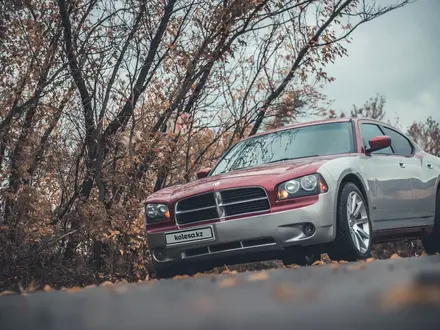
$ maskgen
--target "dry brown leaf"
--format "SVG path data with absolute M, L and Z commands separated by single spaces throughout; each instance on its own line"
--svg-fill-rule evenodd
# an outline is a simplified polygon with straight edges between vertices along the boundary
M 54 291 L 54 289 L 48 285 L 45 285 L 43 289 L 44 292 L 50 292 Z
M 17 292 L 10 290 L 6 290 L 1 292 L 0 293 L 1 296 L 16 295 L 17 293 Z
M 349 262 L 345 260 L 340 260 L 339 263 L 342 264 L 348 264 Z
M 247 281 L 252 281 L 267 280 L 269 277 L 267 273 L 268 272 L 261 271 L 249 275 L 247 279 L 249 280 Z
M 274 286 L 271 292 L 272 298 L 276 300 L 284 301 L 291 300 L 294 296 L 294 291 L 295 291 L 292 285 L 290 284 L 285 283 L 281 283 Z
M 192 276 L 195 278 L 207 276 L 208 275 L 200 272 L 199 272 L 194 275 Z
M 429 255 L 425 252 L 427 251 L 423 251 L 421 255 L 422 256 L 427 256 Z
M 29 286 L 24 289 L 24 292 L 28 294 L 30 293 L 34 293 L 38 291 L 39 289 L 37 285 L 34 281 L 32 281 Z
M 104 287 L 105 286 L 110 286 L 115 285 L 110 281 L 106 281 L 102 283 L 99 285 Z
M 286 268 L 301 268 L 301 266 L 297 264 L 290 264 L 292 265 L 287 265 Z
M 374 258 L 370 257 L 371 258 L 368 258 L 367 257 L 366 262 L 369 263 L 376 261 L 378 259 Z
M 394 254 L 389 258 L 392 259 L 401 259 L 401 257 L 397 254 L 396 253 Z
M 66 292 L 71 293 L 76 293 L 81 291 L 81 288 L 79 286 L 75 286 L 67 289 L 65 289 Z
M 320 259 L 324 262 L 324 263 L 329 264 L 333 262 L 327 253 L 323 253 L 325 254 L 322 254 Z
M 384 308 L 400 308 L 404 306 L 410 306 L 432 304 L 440 304 L 440 286 L 433 284 L 411 284 L 409 285 L 404 285 L 398 286 L 387 291 L 381 296 L 381 306 Z
M 183 279 L 188 278 L 191 276 L 184 274 L 186 275 L 177 275 L 172 278 L 176 280 L 179 279 Z
M 312 265 L 313 266 L 324 265 L 324 262 L 320 260 L 315 261 Z
M 219 282 L 218 283 L 219 287 L 223 287 L 221 288 L 228 287 L 232 287 L 237 285 L 238 283 L 238 282 L 237 278 L 233 277 L 229 277 L 224 279 Z

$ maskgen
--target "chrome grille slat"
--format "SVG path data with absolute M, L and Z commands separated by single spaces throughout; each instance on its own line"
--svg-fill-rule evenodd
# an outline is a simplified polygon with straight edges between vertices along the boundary
M 251 213 L 262 212 L 270 210 L 270 203 L 266 191 L 261 187 L 245 187 L 231 189 L 221 190 L 189 197 L 181 200 L 176 203 L 175 210 L 175 218 L 177 224 L 186 224 L 204 221 L 214 220 Z
M 240 204 L 245 203 L 256 201 L 263 200 L 267 200 L 267 198 L 265 197 L 261 197 L 263 198 L 258 198 L 246 200 L 237 201 L 228 203 L 221 203 L 220 206 L 227 206 Z
M 204 207 L 190 210 L 178 211 L 175 212 L 178 214 L 182 214 L 191 212 L 204 211 L 202 210 L 212 209 L 216 207 L 215 205 L 213 206 Z

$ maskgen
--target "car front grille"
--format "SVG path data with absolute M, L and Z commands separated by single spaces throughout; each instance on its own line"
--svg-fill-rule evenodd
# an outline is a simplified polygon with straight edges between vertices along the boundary
M 212 192 L 191 197 L 178 201 L 176 205 L 176 222 L 179 224 L 186 224 L 196 222 L 218 219 L 250 213 L 266 211 L 270 209 L 270 204 L 266 193 L 264 189 L 259 187 L 250 187 L 246 188 L 238 188 Z

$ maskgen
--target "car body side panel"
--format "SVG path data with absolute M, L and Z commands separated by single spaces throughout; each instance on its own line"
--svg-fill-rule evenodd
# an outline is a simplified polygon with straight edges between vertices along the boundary
M 344 157 L 332 160 L 327 162 L 321 166 L 321 170 L 324 169 L 330 173 L 337 182 L 337 193 L 344 178 L 350 174 L 354 174 L 363 184 L 367 197 L 373 230 L 380 230 L 425 225 L 414 214 L 411 210 L 414 205 L 413 201 L 410 181 L 400 169 L 398 157 L 378 157 L 374 158 L 360 154 L 358 157 Z
M 415 202 L 415 206 L 420 217 L 430 223 L 434 221 L 433 219 L 435 214 L 435 200 L 440 169 L 440 165 L 437 157 L 421 152 L 418 152 L 414 158 L 414 166 L 417 170 L 416 175 L 412 176 L 411 179 L 413 194 Z

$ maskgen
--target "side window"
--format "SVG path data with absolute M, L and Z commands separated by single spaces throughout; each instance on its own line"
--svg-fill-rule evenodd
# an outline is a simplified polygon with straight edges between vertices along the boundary
M 360 129 L 363 142 L 365 148 L 369 148 L 369 140 L 377 136 L 384 135 L 378 126 L 374 124 L 361 124 Z M 372 152 L 374 154 L 393 154 L 392 148 L 388 147 L 388 148 Z M 393 139 L 392 135 L 391 137 L 390 135 L 391 139 Z
M 392 147 L 395 153 L 399 155 L 406 156 L 411 156 L 413 152 L 413 147 L 412 145 L 406 137 L 395 131 L 386 127 L 383 127 L 384 131 L 386 135 L 390 136 L 390 137 L 392 141 Z

